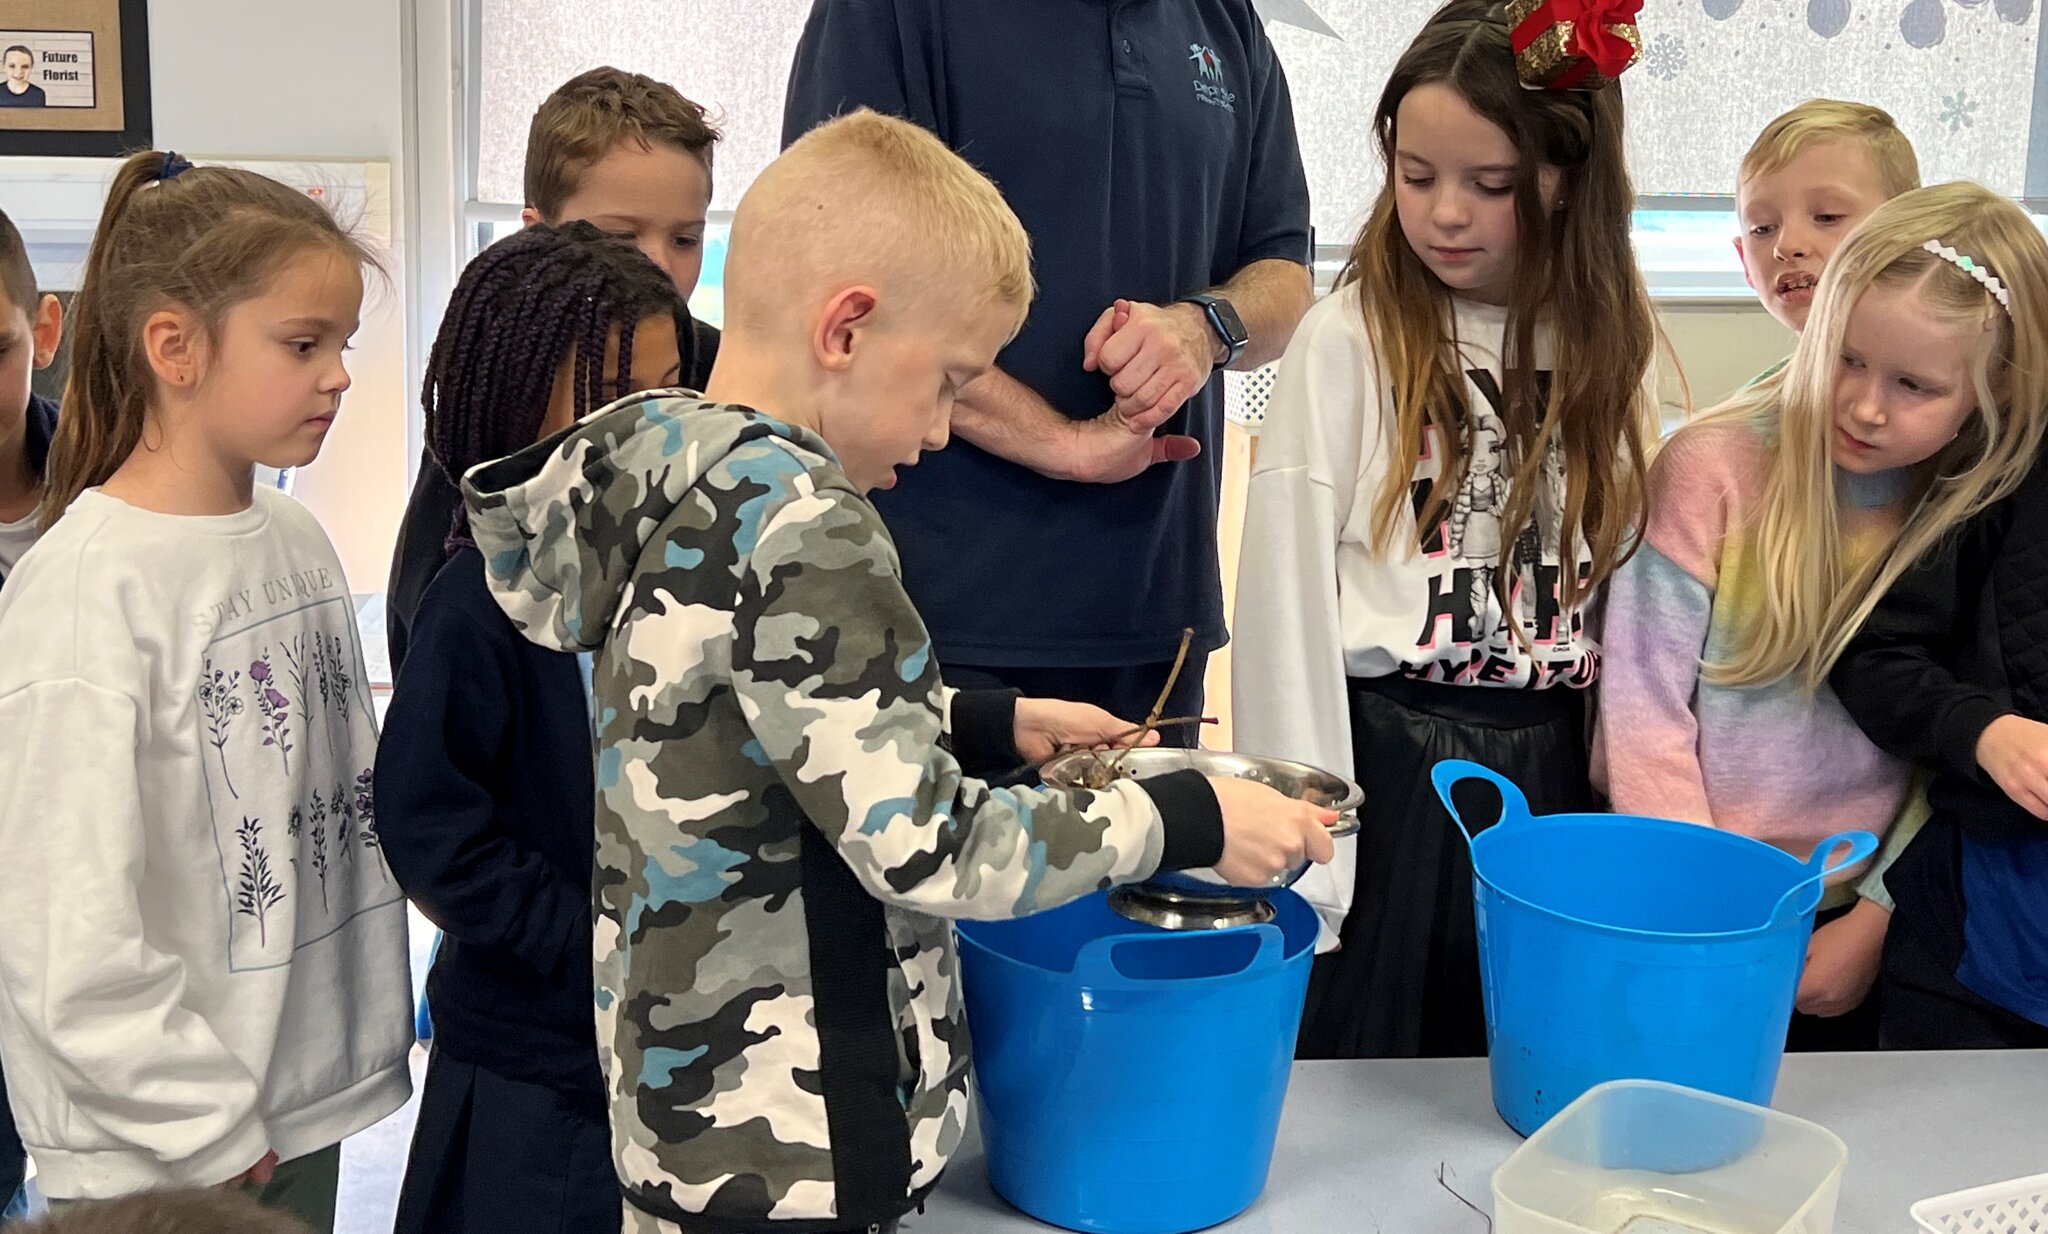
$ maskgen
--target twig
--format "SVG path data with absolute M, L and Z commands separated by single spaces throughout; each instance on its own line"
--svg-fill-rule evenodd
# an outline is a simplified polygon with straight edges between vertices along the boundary
M 1194 632 L 1193 627 L 1185 627 L 1172 668 L 1153 707 L 1138 732 L 1137 740 L 1141 742 L 1145 734 L 1156 728 L 1184 665 Z M 1119 772 L 1130 750 L 1137 747 L 1135 742 L 1123 749 L 1109 768 L 1112 781 Z
M 1486 1222 L 1489 1233 L 1493 1230 L 1493 1218 L 1453 1188 L 1446 1179 L 1447 1163 L 1440 1163 L 1436 1178 L 1441 1188 Z
M 1147 730 L 1143 725 L 1124 731 L 1098 743 L 1083 745 L 1063 743 L 1058 753 L 1063 754 L 1084 750 L 1099 752 L 1119 748 L 1136 739 L 1141 740 Z M 1221 721 L 1215 717 L 1190 716 L 1158 720 L 1151 725 L 1152 730 L 1196 725 L 1217 725 Z
M 1056 757 L 1084 751 L 1090 755 L 1091 765 L 1077 782 L 1080 787 L 1098 791 L 1108 788 L 1119 776 L 1121 753 L 1137 746 L 1149 729 L 1141 726 L 1116 735 L 1105 742 L 1085 746 L 1063 743 L 1056 752 Z M 1198 725 L 1213 725 L 1221 722 L 1213 717 L 1180 717 L 1158 721 L 1151 725 L 1151 730 Z M 1119 751 L 1119 759 L 1114 763 L 1105 756 L 1108 751 Z

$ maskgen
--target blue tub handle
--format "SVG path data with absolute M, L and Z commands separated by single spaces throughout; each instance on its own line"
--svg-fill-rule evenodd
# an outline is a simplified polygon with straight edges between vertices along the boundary
M 1079 950 L 1074 969 L 1077 979 L 1086 986 L 1115 985 L 1158 980 L 1172 980 L 1183 983 L 1239 977 L 1277 967 L 1282 961 L 1285 938 L 1281 928 L 1270 923 L 1200 933 L 1180 932 L 1143 935 L 1114 935 L 1091 940 Z M 1244 961 L 1191 977 L 1179 974 L 1155 977 L 1139 972 L 1129 972 L 1117 964 L 1117 956 L 1136 950 L 1166 946 L 1180 949 L 1184 956 L 1189 948 L 1200 948 L 1204 942 L 1224 942 L 1230 950 L 1245 953 Z M 1258 941 L 1255 949 L 1240 948 L 1237 941 L 1248 934 L 1255 935 Z
M 1497 825 L 1524 822 L 1532 817 L 1526 797 L 1518 787 L 1504 777 L 1479 764 L 1464 760 L 1444 760 L 1435 765 L 1431 773 L 1432 783 L 1441 801 L 1470 845 L 1474 834 L 1461 817 L 1452 797 L 1452 789 L 1456 784 L 1474 778 L 1487 780 L 1499 790 L 1503 803 L 1501 816 Z
M 1805 890 L 1840 870 L 1868 859 L 1879 849 L 1880 841 L 1873 833 L 1858 830 L 1834 834 L 1820 843 L 1806 865 L 1807 875 L 1785 892 L 1771 913 L 1766 926 L 1776 925 L 1783 919 L 1786 911 Z M 1848 850 L 1839 860 L 1834 859 L 1835 850 L 1846 843 Z

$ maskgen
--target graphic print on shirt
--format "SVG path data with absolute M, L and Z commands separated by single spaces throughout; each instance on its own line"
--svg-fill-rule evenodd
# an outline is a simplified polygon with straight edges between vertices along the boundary
M 1189 44 L 1188 59 L 1198 73 L 1192 80 L 1195 97 L 1198 101 L 1234 115 L 1237 94 L 1224 85 L 1224 62 L 1214 48 L 1199 42 Z
M 1506 429 L 1498 417 L 1484 415 L 1474 418 L 1467 433 L 1468 445 L 1467 474 L 1453 503 L 1448 533 L 1451 556 L 1471 562 L 1470 609 L 1474 616 L 1485 613 L 1494 588 L 1503 541 L 1501 531 L 1511 483 L 1505 473 L 1507 465 Z
M 272 649 L 266 646 L 261 657 L 251 662 L 249 673 L 252 689 L 256 695 L 258 707 L 264 721 L 264 745 L 278 749 L 283 762 L 283 774 L 290 775 L 291 721 L 294 711 L 293 702 L 278 690 L 271 661 Z M 303 714 L 303 708 L 298 708 L 298 714 Z
M 1504 525 L 1515 463 L 1510 456 L 1500 387 L 1490 372 L 1477 368 L 1466 371 L 1468 390 L 1483 399 L 1486 409 L 1464 416 L 1468 465 L 1465 476 L 1438 524 L 1422 536 L 1423 556 L 1430 564 L 1428 605 L 1415 647 L 1429 663 L 1412 674 L 1426 680 L 1464 685 L 1549 686 L 1590 684 L 1598 672 L 1598 651 L 1584 636 L 1584 612 L 1563 610 L 1561 555 L 1565 478 L 1563 457 L 1553 437 L 1539 472 L 1540 485 L 1528 525 L 1512 532 Z M 1433 428 L 1427 431 L 1411 484 L 1411 502 L 1416 518 L 1421 519 L 1440 460 Z M 1512 545 L 1507 606 L 1503 611 L 1498 593 L 1503 548 Z M 1537 654 L 1524 670 L 1518 651 L 1517 628 Z M 1581 581 L 1590 576 L 1590 559 L 1582 544 L 1576 568 Z M 1538 398 L 1547 395 L 1548 372 L 1536 373 Z
M 295 950 L 326 937 L 360 914 L 400 900 L 376 839 L 371 781 L 376 735 L 368 701 L 360 695 L 364 673 L 355 644 L 353 605 L 333 571 L 315 568 L 277 579 L 214 605 L 215 634 L 206 651 L 196 695 L 209 755 L 205 762 L 223 878 L 231 970 L 242 971 L 286 964 Z

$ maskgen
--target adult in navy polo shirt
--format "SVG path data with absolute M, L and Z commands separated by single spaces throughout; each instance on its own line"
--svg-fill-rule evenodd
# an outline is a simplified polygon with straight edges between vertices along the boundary
M 925 125 L 998 184 L 1032 236 L 1039 295 L 1024 329 L 990 374 L 963 392 L 953 415 L 954 444 L 901 474 L 895 490 L 875 495 L 901 553 L 904 573 L 952 685 L 1008 684 L 1031 695 L 1074 698 L 1142 718 L 1163 685 L 1185 627 L 1196 639 L 1167 714 L 1199 712 L 1206 655 L 1225 642 L 1217 537 L 1223 419 L 1220 365 L 1249 369 L 1277 358 L 1311 299 L 1309 206 L 1286 80 L 1251 0 L 815 0 L 788 85 L 784 144 L 824 120 L 863 105 Z

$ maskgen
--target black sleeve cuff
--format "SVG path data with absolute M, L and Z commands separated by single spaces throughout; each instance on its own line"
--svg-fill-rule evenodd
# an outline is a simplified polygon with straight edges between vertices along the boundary
M 1006 772 L 1017 769 L 1024 761 L 1015 744 L 1015 709 L 1022 692 L 1012 689 L 961 689 L 954 693 L 950 718 L 950 744 L 956 758 L 970 774 Z
M 1942 719 L 1937 736 L 1940 755 L 1953 771 L 1979 784 L 1993 783 L 1977 762 L 1976 747 L 1986 728 L 1993 722 L 2012 712 L 1990 696 L 1975 696 L 1956 703 Z
M 1159 870 L 1197 869 L 1211 867 L 1223 856 L 1224 836 L 1220 803 L 1206 777 L 1192 769 L 1149 778 L 1139 782 L 1159 810 L 1164 823 L 1164 845 Z

